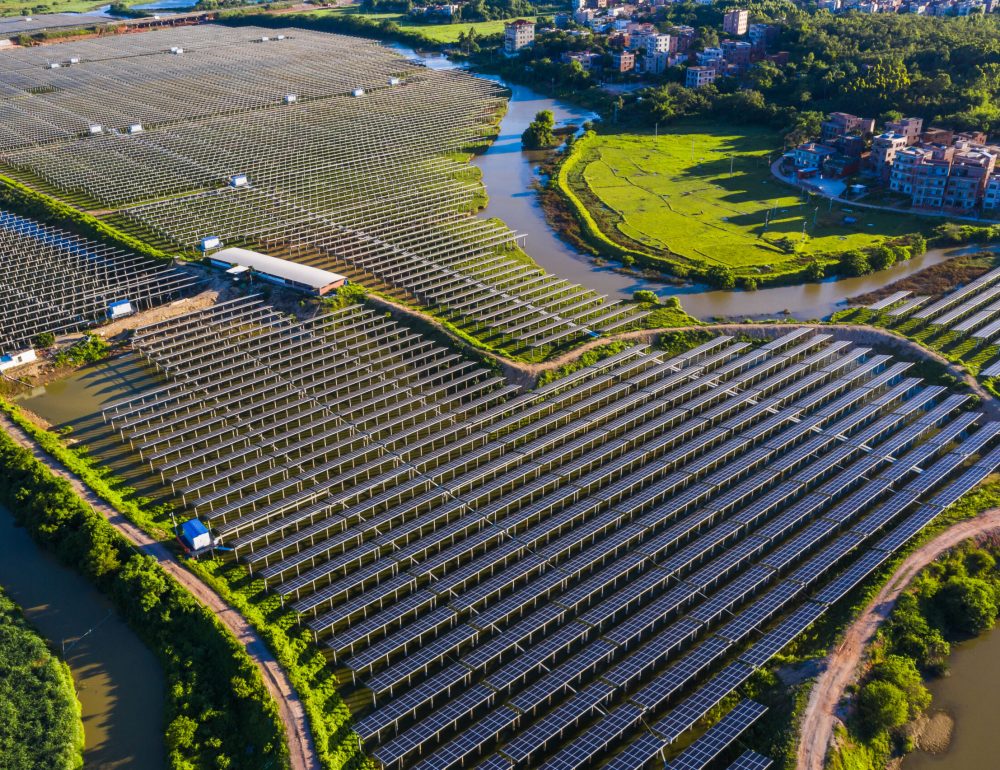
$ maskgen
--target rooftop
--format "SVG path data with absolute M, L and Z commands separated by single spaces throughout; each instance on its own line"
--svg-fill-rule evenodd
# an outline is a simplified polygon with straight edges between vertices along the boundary
M 319 290 L 332 284 L 346 280 L 344 276 L 333 272 L 301 264 L 242 248 L 230 247 L 211 254 L 210 259 L 250 268 L 258 272 L 274 276 Z

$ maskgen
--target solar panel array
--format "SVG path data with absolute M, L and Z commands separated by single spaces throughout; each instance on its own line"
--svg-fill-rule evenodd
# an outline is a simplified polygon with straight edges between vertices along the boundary
M 34 185 L 55 189 L 74 204 L 103 212 L 134 232 L 194 251 L 206 237 L 261 248 L 273 254 L 374 282 L 441 311 L 470 332 L 501 346 L 539 348 L 629 328 L 640 320 L 643 312 L 552 276 L 514 256 L 517 238 L 503 223 L 467 214 L 483 201 L 478 171 L 455 154 L 486 139 L 506 96 L 498 84 L 457 71 L 435 71 L 413 65 L 389 49 L 360 39 L 298 30 L 273 30 L 203 26 L 49 46 L 78 62 L 50 69 L 52 52 L 0 52 L 0 161 Z
M 927 297 L 916 297 L 898 306 L 892 307 L 909 296 L 910 292 L 898 292 L 877 303 L 866 308 L 878 312 L 886 312 L 889 317 L 896 319 L 908 318 L 923 321 L 930 325 L 951 331 L 964 336 L 970 336 L 981 342 L 996 341 L 1000 334 L 1000 268 L 988 272 L 965 286 L 948 293 L 933 303 L 926 305 Z
M 767 711 L 766 707 L 751 700 L 743 700 L 686 749 L 676 758 L 665 765 L 665 770 L 702 770 L 731 745 Z
M 583 768 L 607 760 L 610 768 L 643 768 L 954 501 L 1000 465 L 999 426 L 961 408 L 967 397 L 907 376 L 909 365 L 804 328 L 757 347 L 722 336 L 672 359 L 638 345 L 533 391 L 516 395 L 498 378 L 374 314 L 354 307 L 298 324 L 250 298 L 156 325 L 136 334 L 135 345 L 168 378 L 162 386 L 106 408 L 105 417 L 267 586 L 281 597 L 372 701 L 354 726 L 386 768 L 506 767 Z
M 66 333 L 86 328 L 107 317 L 110 303 L 127 299 L 135 309 L 147 309 L 177 296 L 195 283 L 194 277 L 166 263 L 115 249 L 8 212 L 0 211 L 0 353 L 17 351 L 31 346 L 33 338 L 41 332 Z

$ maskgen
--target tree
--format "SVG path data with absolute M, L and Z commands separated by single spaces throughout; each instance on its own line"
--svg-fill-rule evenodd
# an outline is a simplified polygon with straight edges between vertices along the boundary
M 843 273 L 848 276 L 859 276 L 867 274 L 871 272 L 871 267 L 869 263 L 868 258 L 864 253 L 858 250 L 854 250 L 846 253 L 841 260 L 841 268 Z
M 901 726 L 907 722 L 909 711 L 905 693 L 890 682 L 875 680 L 864 686 L 858 697 L 858 713 L 863 729 L 872 735 Z
M 35 348 L 42 349 L 48 349 L 54 346 L 56 339 L 55 333 L 49 332 L 41 332 L 34 337 L 32 343 Z
M 637 302 L 658 303 L 658 297 L 652 290 L 638 290 L 633 293 L 633 300 Z
M 881 270 L 889 268 L 896 262 L 897 254 L 893 248 L 882 244 L 874 249 L 869 259 L 870 265 L 874 270 Z
M 724 266 L 712 266 L 706 273 L 706 278 L 710 284 L 721 289 L 731 289 L 735 287 L 736 281 L 732 270 Z
M 522 144 L 525 149 L 534 150 L 548 148 L 556 145 L 557 141 L 553 132 L 554 124 L 554 114 L 549 110 L 544 110 L 537 113 L 534 120 L 522 134 Z
M 934 596 L 933 603 L 940 612 L 948 627 L 960 634 L 977 635 L 993 627 L 997 614 L 997 598 L 991 585 L 982 579 L 971 577 L 955 576 L 946 581 Z
M 807 280 L 816 282 L 821 281 L 825 278 L 825 270 L 823 266 L 819 261 L 814 259 L 807 266 L 805 270 Z
M 898 655 L 889 655 L 881 662 L 873 666 L 870 676 L 872 681 L 885 681 L 897 687 L 904 693 L 908 707 L 909 718 L 913 719 L 923 712 L 930 705 L 931 695 L 923 684 L 921 675 L 912 659 Z

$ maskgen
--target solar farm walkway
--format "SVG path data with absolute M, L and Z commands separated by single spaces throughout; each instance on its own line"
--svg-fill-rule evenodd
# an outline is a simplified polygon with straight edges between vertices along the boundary
M 138 330 L 132 344 L 164 377 L 163 384 L 106 407 L 104 417 L 118 434 L 290 609 L 328 650 L 356 702 L 369 698 L 354 727 L 384 768 L 634 768 L 650 764 L 797 636 L 1000 464 L 1000 425 L 963 408 L 969 398 L 909 376 L 910 365 L 805 327 L 756 346 L 723 335 L 671 359 L 640 344 L 535 390 L 519 394 L 501 377 L 359 305 L 296 322 L 250 297 Z M 758 710 L 748 704 L 707 742 L 675 759 L 688 769 L 725 750 Z
M 941 533 L 912 553 L 902 562 L 880 591 L 846 631 L 843 642 L 828 657 L 824 671 L 813 686 L 807 706 L 801 721 L 797 761 L 797 770 L 823 770 L 827 751 L 837 722 L 836 710 L 847 686 L 855 680 L 868 646 L 881 624 L 887 619 L 900 595 L 919 572 L 944 553 L 970 538 L 1000 530 L 1000 509 L 995 508 L 984 512 L 972 520 L 959 522 Z
M 511 351 L 548 349 L 636 326 L 645 312 L 551 275 L 517 256 L 517 236 L 500 221 L 469 215 L 485 202 L 479 172 L 467 162 L 468 150 L 490 141 L 506 94 L 499 85 L 461 72 L 435 71 L 414 65 L 386 47 L 356 38 L 296 29 L 276 30 L 205 25 L 138 35 L 109 36 L 34 49 L 0 51 L 0 162 L 29 184 L 57 194 L 79 208 L 96 211 L 147 240 L 194 252 L 205 239 L 216 238 L 230 245 L 253 245 L 271 254 L 357 277 L 435 310 L 473 335 Z
M 156 541 L 102 500 L 75 474 L 41 449 L 37 443 L 4 413 L 0 411 L 0 427 L 20 445 L 29 450 L 54 473 L 66 479 L 78 495 L 103 516 L 142 553 L 154 559 L 168 573 L 191 593 L 195 599 L 217 616 L 243 646 L 260 671 L 263 680 L 276 703 L 285 729 L 292 770 L 320 770 L 308 722 L 301 702 L 286 674 L 275 659 L 265 643 L 245 619 L 199 579 L 178 563 L 173 555 L 163 544 Z

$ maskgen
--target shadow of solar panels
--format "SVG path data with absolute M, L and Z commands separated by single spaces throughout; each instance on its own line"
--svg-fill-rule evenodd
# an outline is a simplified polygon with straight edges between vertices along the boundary
M 641 768 L 672 745 L 937 516 L 1000 465 L 999 425 L 965 409 L 968 397 L 908 376 L 910 365 L 802 328 L 756 346 L 721 336 L 673 358 L 639 344 L 533 391 L 518 393 L 488 372 L 378 315 L 354 306 L 298 324 L 251 298 L 159 325 L 136 335 L 136 348 L 168 377 L 162 388 L 110 406 L 104 415 L 270 590 L 282 597 L 367 698 L 354 727 L 384 767 Z M 743 709 L 709 736 L 732 735 Z

